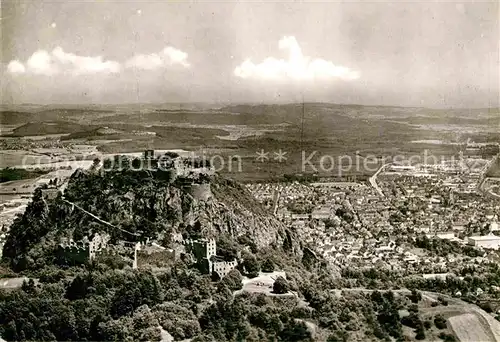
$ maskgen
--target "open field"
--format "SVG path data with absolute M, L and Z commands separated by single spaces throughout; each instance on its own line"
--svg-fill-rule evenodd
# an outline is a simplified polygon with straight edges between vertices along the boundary
M 252 278 L 250 279 L 245 277 L 242 282 L 244 287 L 240 290 L 235 292 L 235 294 L 243 292 L 256 293 L 261 293 L 265 294 L 269 296 L 293 296 L 293 293 L 283 294 L 277 294 L 273 293 L 273 285 L 276 278 L 280 276 L 286 279 L 286 274 L 283 272 L 276 271 L 270 273 L 260 272 L 258 277 Z
M 500 342 L 500 323 L 493 317 L 477 306 L 463 301 L 463 300 L 434 292 L 420 291 L 422 295 L 422 299 L 419 303 L 419 312 L 423 319 L 431 319 L 437 315 L 441 315 L 447 319 L 448 323 L 448 330 L 457 336 L 461 342 L 494 341 Z M 342 296 L 344 292 L 357 293 L 372 293 L 374 290 L 363 288 L 346 288 L 339 290 L 337 289 L 333 290 L 338 296 Z M 446 330 L 437 330 L 433 328 L 431 331 L 427 331 L 427 337 L 425 341 L 433 341 L 438 339 L 437 335 L 441 332 L 446 332 Z M 444 306 L 443 305 L 433 306 L 432 302 L 438 302 L 438 296 L 444 297 L 448 301 L 448 305 Z M 398 295 L 409 295 L 411 291 L 404 289 L 396 289 L 391 291 Z M 409 335 L 413 335 L 412 329 L 403 328 Z M 377 290 L 382 292 L 387 290 Z
M 485 175 L 488 177 L 496 178 L 500 178 L 500 158 L 496 158 L 496 159 L 492 164 L 488 170 L 487 174 Z
M 473 342 L 482 341 L 486 342 L 491 341 L 495 342 L 496 340 L 489 335 L 479 320 L 478 317 L 473 314 L 463 314 L 455 316 L 449 318 L 448 321 L 452 329 L 461 342 Z

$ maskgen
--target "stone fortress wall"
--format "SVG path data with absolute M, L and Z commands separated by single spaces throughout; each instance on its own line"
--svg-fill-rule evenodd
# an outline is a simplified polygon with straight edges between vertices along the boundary
M 107 234 L 95 234 L 92 239 L 85 237 L 80 241 L 75 242 L 73 239 L 68 239 L 61 241 L 57 248 L 56 252 L 58 256 L 77 263 L 84 263 L 93 260 L 96 256 L 105 252 L 108 248 L 108 242 L 111 237 Z

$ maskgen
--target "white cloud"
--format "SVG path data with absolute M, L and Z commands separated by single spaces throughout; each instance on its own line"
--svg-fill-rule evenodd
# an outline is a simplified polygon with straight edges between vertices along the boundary
M 20 62 L 17 60 L 11 60 L 7 66 L 7 69 L 9 73 L 24 73 L 26 70 L 25 66 Z
M 101 56 L 93 57 L 79 56 L 72 53 L 65 53 L 62 48 L 58 47 L 52 51 L 52 55 L 61 69 L 68 70 L 73 73 L 78 74 L 107 73 L 115 73 L 119 72 L 121 67 L 119 62 L 111 61 L 110 60 L 104 61 Z
M 337 78 L 345 80 L 353 80 L 359 78 L 359 72 L 351 70 L 347 67 L 335 65 L 330 61 L 322 59 L 312 59 L 308 56 L 304 56 L 298 43 L 294 36 L 285 36 L 279 42 L 279 48 L 283 50 L 288 50 L 288 59 L 279 59 L 272 57 L 268 57 L 259 63 L 255 64 L 249 59 L 245 60 L 242 64 L 235 68 L 234 73 L 237 77 L 244 78 L 271 79 L 294 79 L 298 80 L 309 79 L 320 79 Z
M 105 60 L 100 56 L 93 57 L 81 56 L 71 53 L 66 53 L 61 47 L 57 47 L 50 53 L 45 50 L 39 50 L 33 53 L 26 62 L 26 67 L 20 62 L 16 60 L 11 61 L 8 66 L 8 71 L 12 73 L 27 72 L 48 76 L 63 73 L 67 73 L 75 75 L 102 73 L 115 73 L 119 72 L 121 67 L 119 63 L 115 61 Z
M 51 75 L 57 73 L 58 71 L 53 61 L 51 55 L 47 51 L 43 50 L 38 50 L 28 59 L 27 63 L 28 71 L 38 74 Z
M 125 64 L 126 68 L 131 68 L 143 70 L 152 70 L 160 68 L 164 68 L 170 66 L 178 64 L 184 67 L 189 67 L 190 65 L 187 61 L 188 54 L 182 51 L 172 47 L 168 46 L 159 53 L 146 54 L 142 54 L 136 55 L 128 60 Z
M 8 73 L 27 73 L 50 76 L 58 74 L 68 74 L 76 76 L 90 74 L 112 74 L 120 72 L 123 68 L 121 63 L 113 60 L 104 60 L 102 56 L 80 56 L 73 53 L 65 52 L 62 47 L 57 47 L 50 52 L 43 50 L 35 51 L 24 64 L 18 60 L 12 60 L 7 66 Z M 125 61 L 123 65 L 126 68 L 130 68 L 142 70 L 154 70 L 160 68 L 165 68 L 176 65 L 182 66 L 186 68 L 190 66 L 187 60 L 188 54 L 171 46 L 168 46 L 158 53 L 148 54 L 138 54 Z

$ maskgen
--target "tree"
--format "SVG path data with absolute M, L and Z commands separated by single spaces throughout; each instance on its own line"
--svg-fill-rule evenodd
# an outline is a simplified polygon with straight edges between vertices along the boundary
M 68 287 L 67 287 L 65 296 L 70 300 L 74 300 L 81 299 L 85 298 L 89 291 L 89 288 L 93 286 L 93 280 L 91 275 L 78 274 L 72 281 Z
M 278 276 L 273 285 L 273 292 L 277 294 L 284 294 L 288 292 L 289 290 L 289 285 L 285 278 Z
M 329 336 L 327 340 L 327 342 L 346 342 L 347 340 L 347 334 L 343 331 L 337 331 Z
M 302 321 L 291 320 L 284 328 L 280 335 L 282 341 L 313 341 L 312 338 L 311 333 L 305 323 Z
M 201 298 L 209 298 L 213 292 L 213 288 L 211 284 L 210 280 L 208 276 L 200 276 L 195 280 L 193 288 L 197 290 L 197 292 Z
M 23 291 L 29 294 L 35 294 L 36 292 L 36 286 L 33 279 L 31 277 L 28 281 L 24 280 L 22 285 L 21 288 Z
M 92 170 L 95 170 L 97 168 L 100 163 L 100 159 L 96 157 L 96 158 L 93 159 L 93 163 L 91 167 Z
M 225 261 L 232 261 L 237 258 L 238 253 L 237 252 L 237 245 L 234 240 L 229 236 L 226 234 L 220 234 L 217 240 L 216 247 L 216 251 L 217 255 L 222 257 Z
M 422 296 L 420 292 L 415 289 L 412 289 L 411 291 L 411 295 L 409 297 L 413 304 L 414 303 L 418 303 L 422 298 Z
M 117 318 L 132 312 L 141 305 L 141 293 L 138 287 L 132 286 L 123 286 L 121 290 L 116 293 L 113 299 L 111 307 L 111 313 L 112 317 Z
M 261 270 L 264 272 L 273 272 L 275 268 L 275 266 L 272 260 L 268 259 L 267 259 L 262 263 Z
M 417 313 L 412 312 L 409 316 L 404 317 L 401 321 L 402 324 L 407 326 L 413 328 L 417 329 L 420 325 L 422 323 L 420 318 Z
M 237 269 L 233 269 L 220 281 L 218 289 L 220 290 L 224 285 L 232 291 L 236 291 L 241 289 L 242 287 L 242 278 L 241 274 Z
M 418 340 L 424 340 L 426 338 L 425 331 L 423 324 L 421 324 L 417 327 L 416 332 L 416 336 L 414 337 Z
M 443 297 L 442 296 L 438 296 L 437 298 L 440 303 L 444 306 L 447 306 L 448 305 L 448 301 Z
M 254 278 L 258 276 L 260 270 L 260 266 L 255 256 L 251 254 L 247 254 L 244 258 L 243 262 L 242 262 L 241 266 L 244 271 L 244 274 L 250 278 Z

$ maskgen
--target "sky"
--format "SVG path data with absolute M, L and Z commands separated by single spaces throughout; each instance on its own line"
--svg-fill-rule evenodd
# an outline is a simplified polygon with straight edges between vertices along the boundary
M 499 6 L 498 2 L 376 2 L 208 1 L 197 2 L 96 0 L 90 1 L 18 1 L 8 0 L 1 3 L 1 86 L 3 103 L 53 103 L 70 104 L 196 102 L 229 103 L 293 102 L 297 101 L 437 107 L 499 107 L 499 63 Z

